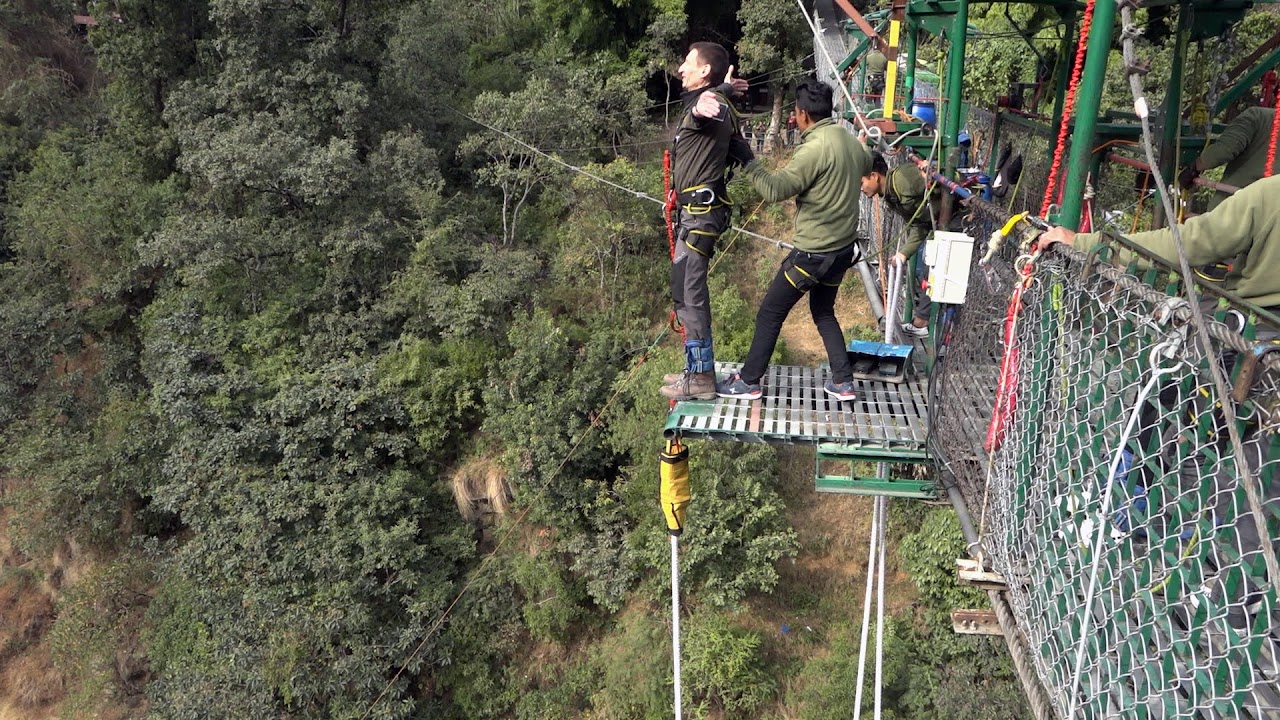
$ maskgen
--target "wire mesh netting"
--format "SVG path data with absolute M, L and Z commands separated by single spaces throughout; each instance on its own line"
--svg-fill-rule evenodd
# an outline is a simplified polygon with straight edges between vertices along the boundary
M 1177 277 L 1166 269 L 1112 266 L 1109 247 L 1093 258 L 1071 251 L 1055 252 L 1037 262 L 1014 327 L 1005 406 L 994 429 L 991 424 L 1006 347 L 1003 336 L 1022 251 L 1014 237 L 985 265 L 978 265 L 987 237 L 1010 217 L 1006 208 L 975 202 L 966 218 L 967 233 L 978 239 L 966 305 L 942 328 L 948 342 L 937 370 L 933 446 L 944 475 L 958 484 L 981 529 L 981 550 L 1006 581 L 1011 604 L 1043 686 L 1062 717 L 1280 717 L 1280 612 L 1264 566 L 1263 545 L 1244 490 L 1249 477 L 1262 495 L 1267 536 L 1280 537 L 1280 361 L 1252 362 L 1255 327 L 1224 302 L 1211 326 L 1214 341 L 1207 350 L 1194 339 Z M 1244 437 L 1245 462 L 1230 450 L 1220 397 L 1211 380 L 1208 363 L 1218 363 L 1240 387 L 1238 427 Z

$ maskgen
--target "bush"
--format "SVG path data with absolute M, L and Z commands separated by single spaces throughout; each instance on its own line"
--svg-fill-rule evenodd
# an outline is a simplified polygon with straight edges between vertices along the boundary
M 772 700 L 776 691 L 776 684 L 766 671 L 761 650 L 763 639 L 759 633 L 732 627 L 725 614 L 708 609 L 693 613 L 684 627 L 685 631 L 682 641 L 684 677 L 685 685 L 693 702 L 720 706 L 731 717 L 750 717 L 764 705 Z

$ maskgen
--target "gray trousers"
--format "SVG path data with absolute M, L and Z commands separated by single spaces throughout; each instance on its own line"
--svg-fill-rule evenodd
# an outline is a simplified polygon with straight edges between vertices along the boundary
M 729 226 L 731 207 L 723 206 L 695 216 L 680 208 L 676 234 L 675 254 L 671 272 L 671 290 L 677 316 L 685 329 L 686 342 L 701 341 L 709 342 L 711 338 L 711 314 L 708 283 L 708 270 L 716 242 Z

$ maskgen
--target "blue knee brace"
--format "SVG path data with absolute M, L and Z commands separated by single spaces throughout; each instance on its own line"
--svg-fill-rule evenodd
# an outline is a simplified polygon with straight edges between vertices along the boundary
M 711 338 L 699 340 L 685 340 L 686 366 L 687 370 L 692 373 L 701 373 L 714 372 L 714 358 Z

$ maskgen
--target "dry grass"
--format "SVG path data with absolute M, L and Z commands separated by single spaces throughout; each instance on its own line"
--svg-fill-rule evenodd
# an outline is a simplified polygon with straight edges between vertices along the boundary
M 495 459 L 482 457 L 468 459 L 451 474 L 450 482 L 456 505 L 463 518 L 469 522 L 475 522 L 487 512 L 491 512 L 501 516 L 506 514 L 510 506 L 511 492 L 506 479 L 506 473 Z
M 32 575 L 26 572 L 12 572 L 0 580 L 0 616 L 4 621 L 0 626 L 0 668 L 10 658 L 38 642 L 52 624 L 56 615 L 51 597 L 40 589 Z
M 9 697 L 16 708 L 31 710 L 43 708 L 62 699 L 65 694 L 65 684 L 63 676 L 53 665 L 48 650 L 43 648 L 34 652 L 28 653 L 7 664 L 3 675 L 0 679 L 0 697 Z

